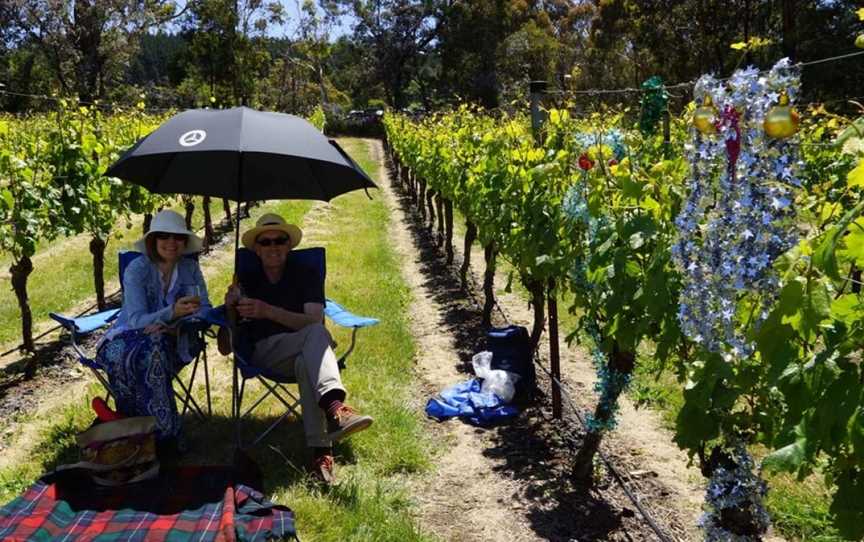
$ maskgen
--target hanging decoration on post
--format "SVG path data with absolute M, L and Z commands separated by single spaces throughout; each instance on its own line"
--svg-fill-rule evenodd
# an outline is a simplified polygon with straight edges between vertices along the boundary
M 715 125 L 718 119 L 718 114 L 716 109 L 713 105 L 710 95 L 706 95 L 701 106 L 694 111 L 693 124 L 703 135 L 712 135 L 717 133 L 717 129 Z
M 664 87 L 662 78 L 658 76 L 653 76 L 642 83 L 641 87 L 644 92 L 641 101 L 641 112 L 639 124 L 640 132 L 644 135 L 653 135 L 656 131 L 657 125 L 667 108 L 668 100 L 668 94 Z
M 779 279 L 773 271 L 773 262 L 797 242 L 793 202 L 795 189 L 802 186 L 795 173 L 800 166 L 798 143 L 793 136 L 798 130 L 798 117 L 789 104 L 798 96 L 799 70 L 783 58 L 765 76 L 753 67 L 737 71 L 724 83 L 706 74 L 695 84 L 694 99 L 703 105 L 695 111 L 691 142 L 684 147 L 691 168 L 687 199 L 675 222 L 679 235 L 672 249 L 672 257 L 683 275 L 678 316 L 683 333 L 707 352 L 719 354 L 729 364 L 740 364 L 754 353 L 754 345 L 741 331 L 751 320 L 758 327 L 767 316 L 779 293 Z M 700 521 L 708 541 L 756 541 L 770 523 L 762 502 L 766 488 L 754 473 L 745 445 L 735 446 L 734 467 L 713 469 L 706 497 L 709 510 Z M 745 530 L 730 530 L 726 517 L 749 518 Z M 723 434 L 726 445 L 738 442 L 739 434 Z
M 780 139 L 784 139 L 790 137 L 799 131 L 799 115 L 789 104 L 789 98 L 784 91 L 780 96 L 778 105 L 773 106 L 768 112 L 766 116 L 763 124 L 766 134 L 773 138 Z

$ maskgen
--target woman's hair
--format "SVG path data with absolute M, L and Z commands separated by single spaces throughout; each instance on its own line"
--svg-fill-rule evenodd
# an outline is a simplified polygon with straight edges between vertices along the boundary
M 159 255 L 156 246 L 157 240 L 155 235 L 147 235 L 145 239 L 146 254 L 149 259 L 153 262 L 159 263 L 163 261 L 162 257 Z

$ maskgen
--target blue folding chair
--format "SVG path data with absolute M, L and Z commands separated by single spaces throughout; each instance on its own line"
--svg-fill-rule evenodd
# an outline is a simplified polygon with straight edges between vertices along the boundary
M 79 343 L 79 339 L 107 325 L 115 320 L 121 309 L 109 309 L 92 315 L 72 317 L 53 312 L 48 315 L 68 331 L 71 344 L 77 355 L 80 363 L 89 369 L 106 390 L 108 396 L 113 396 L 110 384 L 105 373 L 106 368 L 100 365 L 95 358 L 87 354 Z M 173 391 L 182 404 L 181 416 L 191 407 L 200 418 L 205 419 L 203 411 L 191 394 L 199 365 L 199 361 L 203 361 L 208 414 L 212 414 L 212 405 L 210 391 L 206 347 L 202 347 L 200 352 L 194 359 L 188 384 L 184 383 L 178 374 L 174 374 L 174 380 L 183 392 Z M 143 254 L 136 251 L 122 251 L 118 253 L 119 261 L 119 276 L 122 291 L 123 278 L 125 271 L 130 263 Z M 187 318 L 182 323 L 183 327 L 188 326 L 204 335 L 210 327 L 210 323 L 205 320 L 196 318 Z M 197 259 L 197 254 L 184 256 Z
M 296 384 L 296 378 L 287 379 L 255 366 L 250 363 L 253 347 L 241 331 L 232 335 L 232 347 L 234 355 L 232 398 L 232 416 L 235 421 L 235 428 L 238 449 L 243 447 L 241 426 L 242 420 L 248 416 L 267 398 L 273 396 L 287 409 L 248 445 L 253 446 L 260 442 L 286 418 L 291 415 L 299 417 L 299 397 L 286 388 L 286 384 Z M 375 325 L 380 322 L 376 318 L 356 316 L 334 301 L 326 298 L 324 314 L 326 318 L 338 326 L 352 329 L 351 342 L 348 348 L 338 359 L 339 369 L 345 369 L 345 361 L 355 348 L 358 329 Z M 321 247 L 312 247 L 289 252 L 289 263 L 299 263 L 317 272 L 317 279 L 324 285 L 326 277 L 326 264 L 325 249 Z M 247 380 L 256 379 L 263 385 L 266 391 L 255 403 L 242 412 L 242 404 Z M 244 274 L 261 266 L 258 257 L 250 250 L 241 248 L 238 257 L 239 273 Z M 209 319 L 211 323 L 226 326 L 224 306 L 215 309 Z

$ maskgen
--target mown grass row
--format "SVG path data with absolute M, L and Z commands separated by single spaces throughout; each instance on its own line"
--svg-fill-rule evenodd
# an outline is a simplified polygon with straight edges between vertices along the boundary
M 406 313 L 412 295 L 401 278 L 399 262 L 388 241 L 387 230 L 390 218 L 381 197 L 370 202 L 362 192 L 339 197 L 328 212 L 308 213 L 309 202 L 272 202 L 256 209 L 253 215 L 273 210 L 308 228 L 303 216 L 318 215 L 315 235 L 327 249 L 328 267 L 327 293 L 357 313 L 382 318 L 379 325 L 361 332 L 359 344 L 342 376 L 349 391 L 348 402 L 375 417 L 374 427 L 336 446 L 338 486 L 326 491 L 309 483 L 301 469 L 307 457 L 300 419 L 286 422 L 250 453 L 263 471 L 265 491 L 297 512 L 297 525 L 303 540 L 383 540 L 406 541 L 434 539 L 417 528 L 411 499 L 405 481 L 429 468 L 431 444 L 422 431 L 421 415 L 415 405 L 412 369 L 415 352 Z M 74 459 L 74 435 L 92 421 L 88 400 L 100 390 L 93 384 L 50 410 L 29 417 L 11 444 L 16 456 L 0 462 L 0 501 L 8 501 L 48 468 Z M 229 420 L 231 375 L 229 362 L 217 354 L 211 344 L 209 356 L 215 415 L 203 423 L 187 416 L 186 432 L 192 449 L 183 461 L 201 464 L 230 462 L 233 450 L 233 431 Z M 233 244 L 209 257 L 203 265 L 212 299 L 220 300 L 232 276 Z M 346 148 L 375 179 L 380 173 L 366 141 L 346 140 Z M 278 414 L 277 403 L 268 399 L 263 410 L 245 425 L 250 433 L 267 425 Z M 341 349 L 347 346 L 350 337 L 345 331 L 333 330 Z M 258 391 L 250 382 L 249 400 L 253 400 Z M 199 384 L 197 396 L 204 397 Z

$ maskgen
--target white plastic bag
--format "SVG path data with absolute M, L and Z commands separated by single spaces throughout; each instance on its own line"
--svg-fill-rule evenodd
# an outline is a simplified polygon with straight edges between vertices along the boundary
M 520 375 L 503 370 L 491 369 L 491 365 L 493 354 L 488 351 L 482 351 L 472 356 L 472 363 L 475 374 L 478 378 L 482 379 L 481 393 L 491 393 L 497 395 L 504 403 L 509 403 L 515 394 L 515 383 L 519 380 Z
M 492 353 L 488 351 L 482 351 L 472 356 L 472 363 L 475 375 L 479 378 L 485 379 L 487 374 L 491 370 Z
M 514 373 L 502 370 L 487 370 L 480 389 L 482 393 L 492 393 L 496 395 L 505 403 L 509 403 L 512 399 L 515 393 L 515 383 L 519 380 L 520 376 Z

